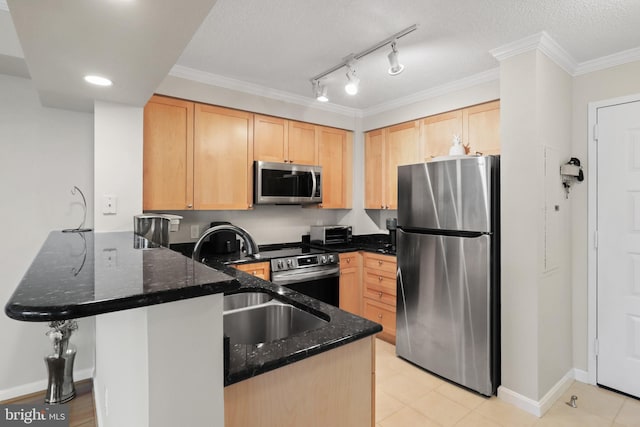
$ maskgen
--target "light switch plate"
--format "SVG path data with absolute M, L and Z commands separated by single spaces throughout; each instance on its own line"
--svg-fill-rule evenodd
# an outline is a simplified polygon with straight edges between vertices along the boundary
M 198 225 L 191 225 L 190 232 L 191 238 L 198 238 L 200 234 L 199 227 Z
M 108 215 L 112 215 L 117 213 L 117 197 L 113 195 L 103 195 L 103 214 Z

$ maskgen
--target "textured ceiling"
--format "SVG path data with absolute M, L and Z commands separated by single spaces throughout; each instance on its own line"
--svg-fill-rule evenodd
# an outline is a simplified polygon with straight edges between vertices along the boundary
M 349 54 L 358 52 L 413 24 L 419 24 L 419 29 L 398 41 L 400 59 L 407 69 L 397 77 L 386 74 L 388 48 L 384 48 L 359 61 L 356 68 L 361 81 L 360 93 L 354 97 L 344 94 L 345 71 L 341 69 L 326 78 L 331 103 L 359 109 L 365 109 L 495 68 L 499 64 L 488 51 L 544 30 L 579 63 L 640 46 L 640 1 L 636 0 L 309 0 L 282 0 L 274 1 L 252 0 L 218 0 L 211 12 L 178 60 L 178 65 L 294 94 L 312 97 L 310 78 L 338 63 Z
M 375 111 L 458 80 L 479 75 L 493 76 L 498 63 L 488 51 L 545 31 L 568 53 L 576 64 L 629 50 L 640 54 L 640 0 L 213 0 L 69 0 L 41 1 L 7 0 L 12 19 L 0 15 L 0 71 L 26 76 L 25 63 L 45 105 L 90 111 L 95 99 L 142 106 L 177 61 L 176 73 L 201 77 L 208 81 L 227 82 L 229 87 L 250 87 L 257 93 L 273 94 L 281 99 L 291 95 L 303 104 L 314 102 L 309 79 L 342 61 L 347 55 L 361 51 L 411 25 L 418 24 L 419 29 L 398 41 L 400 61 L 406 65 L 405 71 L 396 77 L 386 74 L 388 46 L 360 60 L 355 66 L 361 81 L 360 94 L 350 97 L 344 93 L 345 69 L 338 70 L 325 79 L 333 106 L 349 107 L 338 111 Z M 80 79 L 85 72 L 97 72 L 113 78 L 114 86 L 106 90 L 89 87 Z M 19 43 L 8 43 L 9 39 L 19 39 Z M 0 0 L 0 8 L 6 10 L 6 5 Z

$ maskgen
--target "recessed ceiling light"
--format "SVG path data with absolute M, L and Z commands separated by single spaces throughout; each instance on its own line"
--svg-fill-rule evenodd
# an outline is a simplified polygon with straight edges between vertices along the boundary
M 86 75 L 84 78 L 85 81 L 91 84 L 101 86 L 110 86 L 113 84 L 111 80 L 107 78 L 95 75 Z

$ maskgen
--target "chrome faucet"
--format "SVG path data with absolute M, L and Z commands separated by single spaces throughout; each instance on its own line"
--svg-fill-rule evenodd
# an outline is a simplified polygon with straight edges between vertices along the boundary
M 233 232 L 242 238 L 247 255 L 253 255 L 254 258 L 259 258 L 259 249 L 257 244 L 248 232 L 242 228 L 231 224 L 224 224 L 211 227 L 204 232 L 196 243 L 191 258 L 197 261 L 202 261 L 199 257 L 202 246 L 206 238 L 213 234 L 223 231 L 229 231 Z

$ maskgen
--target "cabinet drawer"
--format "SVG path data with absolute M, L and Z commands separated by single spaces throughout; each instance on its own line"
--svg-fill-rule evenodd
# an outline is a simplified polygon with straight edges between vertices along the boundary
M 263 262 L 259 263 L 239 264 L 232 266 L 237 269 L 253 275 L 267 281 L 270 280 L 270 264 L 267 262 Z
M 353 267 L 358 267 L 359 263 L 360 254 L 356 252 L 350 252 L 348 253 L 339 253 L 339 257 L 341 269 Z
M 370 320 L 378 323 L 383 326 L 383 332 L 381 333 L 395 340 L 396 330 L 396 311 L 394 307 L 387 304 L 382 303 L 365 298 L 364 301 L 364 317 Z
M 389 272 L 395 274 L 397 265 L 396 261 L 396 257 L 392 256 L 385 255 L 381 255 L 370 253 L 364 253 L 364 267 Z
M 396 287 L 396 278 L 395 274 L 378 270 L 366 269 L 365 267 L 364 274 L 364 282 L 365 296 L 369 296 L 373 298 L 378 299 L 377 293 L 381 292 L 392 297 L 392 301 L 387 301 L 395 305 Z

